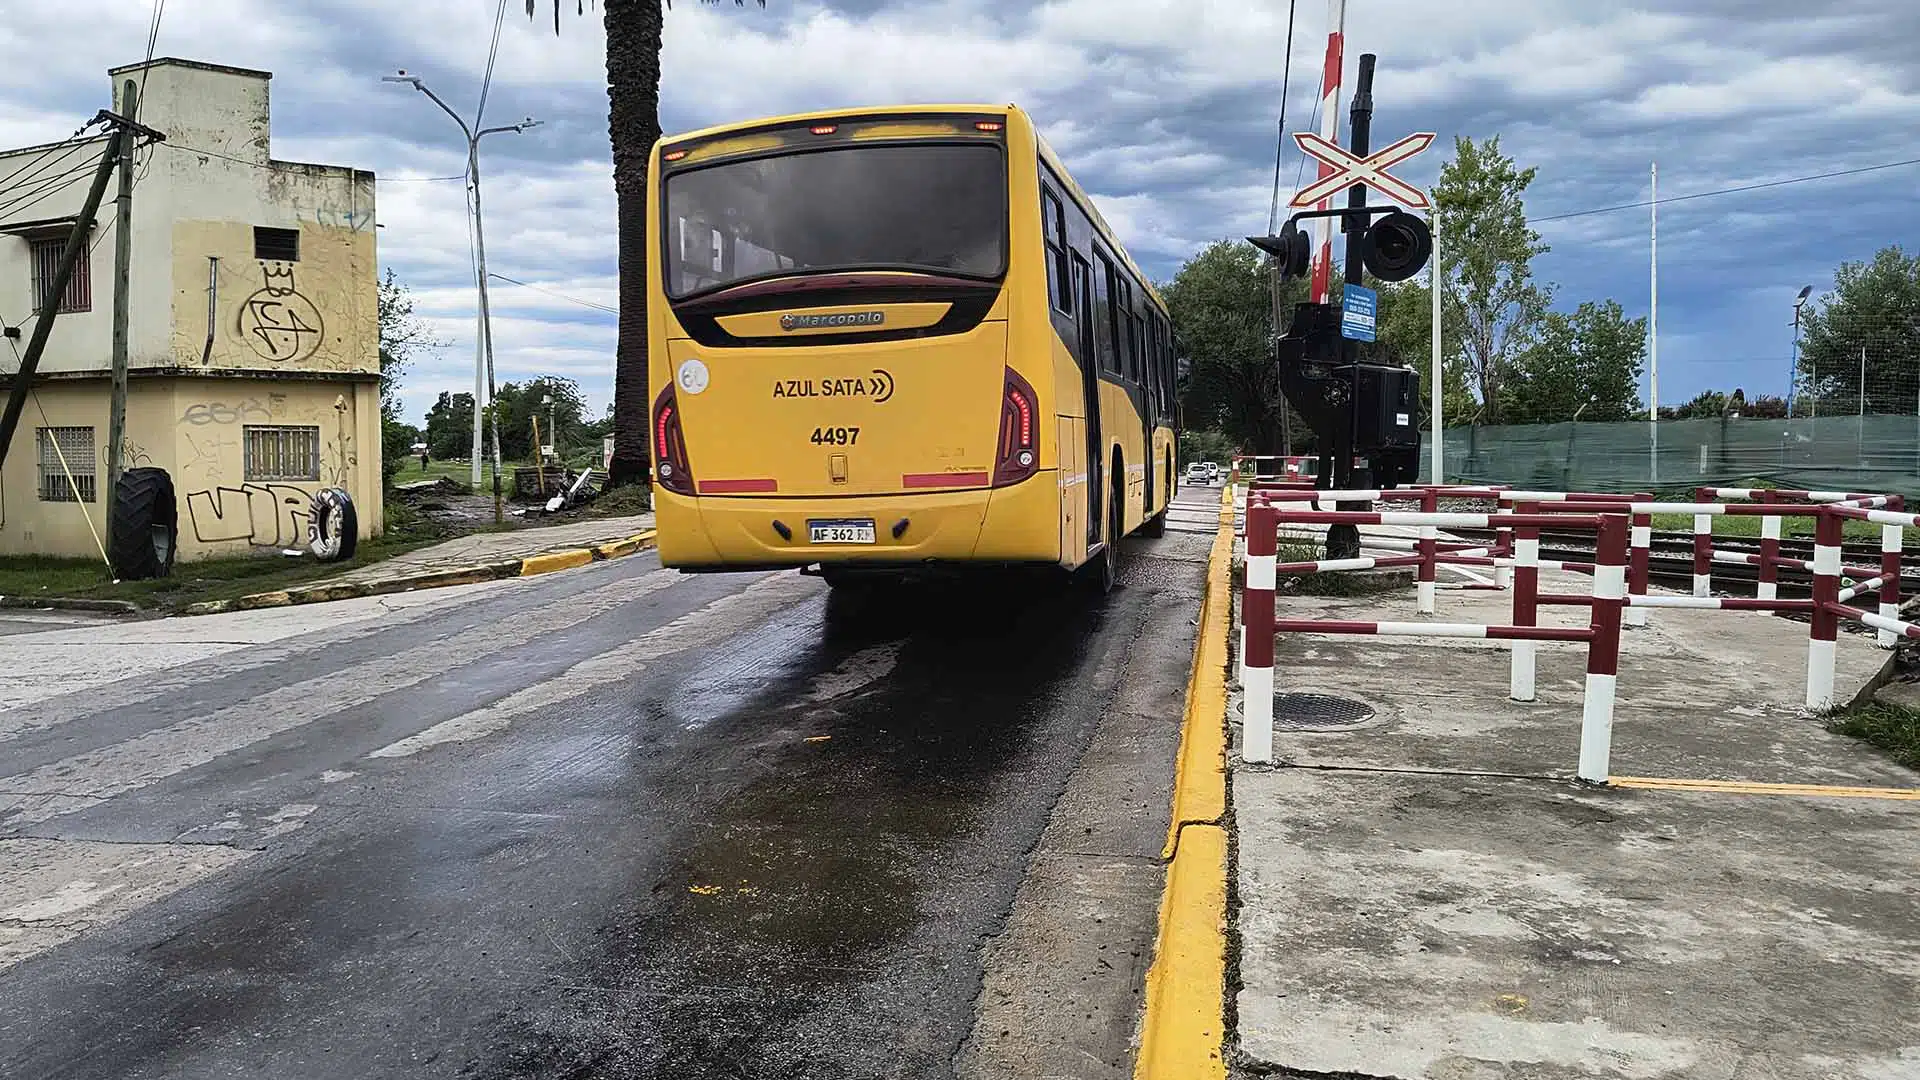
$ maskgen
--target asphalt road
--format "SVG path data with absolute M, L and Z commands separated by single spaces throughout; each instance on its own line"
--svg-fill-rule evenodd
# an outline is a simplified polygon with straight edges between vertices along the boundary
M 67 693 L 29 695 L 0 715 L 0 1078 L 393 1077 L 1125 1077 L 1152 940 L 1179 714 L 1218 488 L 1183 493 L 1167 538 L 1129 541 L 1122 587 L 1104 599 L 1025 582 L 840 595 L 797 573 L 681 577 L 644 556 L 342 616 L 278 613 L 279 637 L 221 640 L 221 616 L 140 625 L 203 636 L 137 671 L 139 627 L 35 634 L 30 621 L 8 625 L 7 644 L 52 643 L 109 670 L 119 648 L 129 667 Z

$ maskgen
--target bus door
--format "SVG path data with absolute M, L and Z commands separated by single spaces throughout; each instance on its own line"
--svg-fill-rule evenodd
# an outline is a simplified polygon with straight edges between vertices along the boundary
M 1080 368 L 1082 373 L 1085 425 L 1087 476 L 1086 516 L 1087 540 L 1090 546 L 1103 540 L 1105 523 L 1105 491 L 1103 442 L 1100 424 L 1099 364 L 1093 321 L 1093 302 L 1090 265 L 1085 258 L 1075 252 L 1072 261 L 1076 297 L 1075 318 L 1078 331 Z

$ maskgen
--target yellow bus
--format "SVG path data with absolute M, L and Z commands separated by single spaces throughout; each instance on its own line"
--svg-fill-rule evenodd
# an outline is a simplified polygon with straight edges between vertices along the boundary
M 648 190 L 650 391 L 658 549 L 664 566 L 690 571 L 813 566 L 833 584 L 876 571 L 987 563 L 1078 567 L 1111 588 L 1122 535 L 1161 532 L 1176 483 L 1175 364 L 1167 307 L 1019 107 L 951 104 L 838 110 L 747 122 L 662 139 L 653 152 Z

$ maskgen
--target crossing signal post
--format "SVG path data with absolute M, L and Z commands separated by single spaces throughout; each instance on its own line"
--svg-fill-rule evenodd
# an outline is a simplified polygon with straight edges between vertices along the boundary
M 1312 243 L 1299 223 L 1314 218 L 1339 218 L 1347 243 L 1342 303 L 1299 303 L 1288 331 L 1277 339 L 1274 357 L 1282 393 L 1320 438 L 1319 488 L 1352 490 L 1396 486 L 1417 479 L 1420 438 L 1417 424 L 1419 377 L 1411 367 L 1361 362 L 1358 343 L 1375 337 L 1374 293 L 1361 285 L 1363 271 L 1390 283 L 1411 278 L 1432 256 L 1432 235 L 1424 219 L 1391 205 L 1368 206 L 1368 187 L 1417 210 L 1430 207 L 1425 194 L 1386 170 L 1426 149 L 1436 139 L 1433 133 L 1413 134 L 1371 154 L 1369 150 L 1374 54 L 1362 54 L 1351 112 L 1350 148 L 1344 149 L 1314 133 L 1294 134 L 1303 152 L 1332 167 L 1332 172 L 1297 192 L 1288 204 L 1297 210 L 1275 236 L 1247 238 L 1274 258 L 1283 279 L 1308 274 Z M 1358 529 L 1349 525 L 1331 526 L 1326 546 L 1329 559 L 1359 555 Z M 1350 195 L 1345 208 L 1306 209 L 1344 190 Z M 1340 503 L 1342 510 L 1365 510 L 1365 503 Z

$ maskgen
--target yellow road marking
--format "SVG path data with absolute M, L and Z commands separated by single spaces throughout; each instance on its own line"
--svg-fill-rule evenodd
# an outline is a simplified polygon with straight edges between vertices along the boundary
M 1760 795 L 1782 795 L 1806 797 L 1870 798 L 1920 802 L 1920 788 L 1890 788 L 1690 779 L 1612 776 L 1608 781 L 1611 786 L 1646 789 L 1711 792 Z
M 1223 490 L 1220 525 L 1211 554 L 1188 688 L 1176 774 L 1171 823 L 1163 857 L 1171 859 L 1162 898 L 1153 964 L 1146 975 L 1144 1019 L 1134 1073 L 1136 1080 L 1224 1080 L 1224 1039 L 1226 856 L 1225 810 L 1227 637 L 1230 629 L 1230 576 L 1234 523 L 1232 487 Z

